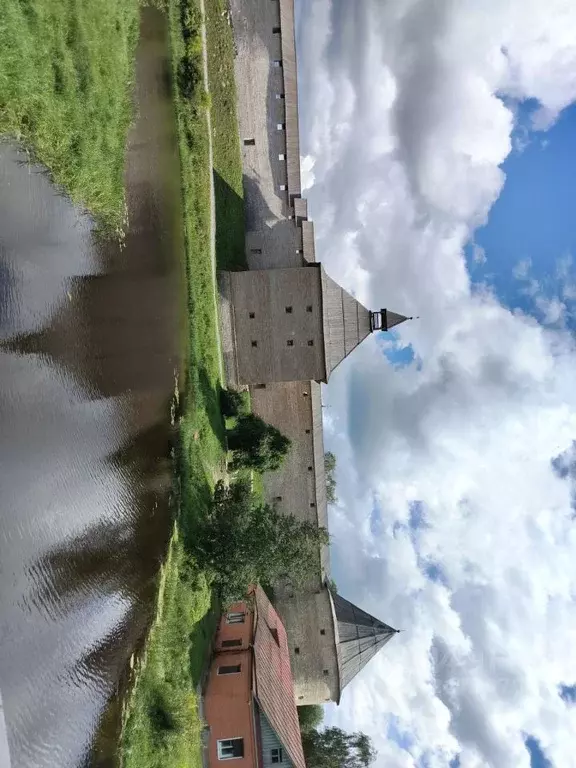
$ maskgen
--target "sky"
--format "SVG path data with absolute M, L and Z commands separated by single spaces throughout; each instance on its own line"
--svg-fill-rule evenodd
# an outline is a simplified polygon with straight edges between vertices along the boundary
M 572 735 L 576 730 L 576 425 L 576 227 L 573 223 L 576 195 L 576 4 L 567 0 L 296 0 L 302 170 L 316 235 L 316 251 L 329 273 L 370 308 L 384 307 L 421 318 L 365 341 L 337 370 L 324 390 L 326 447 L 336 453 L 339 504 L 330 510 L 333 573 L 342 595 L 402 631 L 345 690 L 340 706 L 327 706 L 327 722 L 370 734 L 378 751 L 377 768 L 569 768 L 576 765 Z

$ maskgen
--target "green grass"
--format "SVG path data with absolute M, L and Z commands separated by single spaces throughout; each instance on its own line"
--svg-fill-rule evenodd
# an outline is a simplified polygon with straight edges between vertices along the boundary
M 134 70 L 134 58 L 139 26 L 139 0 L 2 0 L 0 17 L 0 133 L 17 139 L 27 147 L 32 155 L 49 169 L 55 182 L 67 191 L 73 201 L 91 211 L 105 228 L 120 230 L 124 220 L 124 189 L 123 180 L 126 140 L 132 114 L 131 96 Z
M 234 77 L 234 46 L 233 33 L 227 19 L 228 0 L 205 0 L 208 49 L 208 65 L 212 112 L 213 151 L 216 210 L 216 251 L 218 267 L 222 269 L 246 269 L 244 230 L 244 214 L 242 170 L 236 111 L 236 91 Z
M 186 766 L 200 766 L 202 724 L 198 715 L 198 705 L 195 687 L 206 660 L 207 638 L 213 626 L 210 589 L 203 574 L 197 570 L 187 555 L 183 540 L 176 528 L 161 576 L 156 619 L 149 635 L 144 656 L 141 660 L 132 695 L 128 704 L 128 714 L 122 736 L 122 765 L 143 768 L 182 768 Z

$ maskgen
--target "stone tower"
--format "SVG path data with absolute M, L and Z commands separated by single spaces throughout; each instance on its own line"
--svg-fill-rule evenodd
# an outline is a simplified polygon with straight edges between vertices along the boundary
M 332 593 L 327 584 L 317 589 L 304 589 L 294 593 L 284 589 L 280 594 L 276 606 L 286 625 L 295 687 L 297 705 L 321 704 L 331 701 L 339 702 L 344 688 L 395 635 L 397 631 L 340 596 Z

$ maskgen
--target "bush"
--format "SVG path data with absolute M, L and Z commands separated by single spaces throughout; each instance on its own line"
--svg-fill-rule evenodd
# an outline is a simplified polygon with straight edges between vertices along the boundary
M 277 429 L 253 414 L 246 414 L 239 417 L 236 425 L 228 433 L 228 448 L 234 452 L 233 469 L 245 467 L 261 472 L 273 471 L 278 469 L 288 452 L 291 444 L 290 440 Z
M 238 417 L 245 405 L 245 396 L 240 392 L 233 390 L 221 390 L 220 397 L 220 404 L 222 415 L 227 418 Z

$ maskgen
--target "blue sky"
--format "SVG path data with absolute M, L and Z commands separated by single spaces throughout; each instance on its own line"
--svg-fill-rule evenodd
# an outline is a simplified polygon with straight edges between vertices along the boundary
M 576 253 L 576 228 L 574 224 L 576 208 L 576 105 L 566 110 L 554 126 L 545 133 L 531 130 L 531 117 L 537 107 L 532 101 L 526 101 L 517 108 L 518 126 L 513 135 L 514 150 L 503 165 L 507 180 L 501 194 L 491 209 L 487 223 L 475 232 L 474 239 L 465 248 L 466 260 L 471 279 L 479 291 L 487 285 L 504 305 L 531 315 L 541 322 L 545 321 L 542 307 L 535 302 L 535 297 L 545 294 L 550 299 L 559 296 L 566 306 L 566 326 L 576 328 L 576 296 L 562 295 L 563 286 L 575 278 L 570 256 Z M 412 346 L 403 341 L 397 329 L 380 336 L 380 344 L 384 355 L 395 368 L 407 367 L 416 360 Z M 537 738 L 526 734 L 524 742 L 530 757 L 531 768 L 552 768 L 551 763 Z M 405 750 L 413 743 L 413 736 L 402 728 L 398 719 L 392 715 L 388 718 L 387 737 Z M 413 533 L 426 524 L 424 507 L 419 501 L 411 506 L 408 526 Z M 421 561 L 420 567 L 430 581 L 442 583 L 446 580 L 437 563 Z M 383 514 L 375 501 L 371 517 L 371 530 L 376 536 L 381 530 Z M 559 696 L 569 705 L 576 703 L 576 685 L 561 685 Z M 458 768 L 460 762 L 458 756 L 450 763 L 450 768 Z M 529 290 L 537 284 L 538 290 Z
M 573 764 L 574 654 L 568 639 L 576 633 L 575 505 L 576 483 L 570 452 L 576 433 L 576 345 L 565 327 L 573 329 L 576 277 L 569 256 L 576 255 L 572 222 L 576 194 L 576 48 L 576 4 L 571 0 L 461 0 L 397 0 L 393 3 L 353 3 L 348 0 L 298 0 L 300 123 L 309 210 L 315 222 L 316 252 L 330 275 L 365 304 L 422 317 L 381 336 L 359 346 L 325 388 L 326 446 L 337 454 L 338 505 L 330 513 L 334 576 L 344 596 L 403 631 L 345 691 L 340 706 L 329 709 L 331 722 L 370 734 L 379 753 L 377 768 L 442 768 L 477 765 L 499 768 Z
M 466 252 L 471 277 L 476 284 L 488 284 L 503 303 L 511 308 L 518 308 L 543 320 L 530 295 L 526 295 L 527 281 L 515 277 L 515 270 L 520 261 L 530 262 L 529 276 L 537 281 L 549 296 L 558 295 L 561 281 L 557 275 L 557 263 L 570 254 L 576 254 L 576 228 L 574 224 L 576 209 L 576 105 L 567 108 L 553 127 L 545 132 L 535 132 L 530 129 L 531 117 L 538 105 L 529 99 L 518 107 L 518 127 L 512 136 L 515 148 L 503 165 L 507 177 L 504 189 L 491 210 L 487 224 L 476 232 L 475 243 L 468 246 Z M 481 264 L 474 260 L 475 245 L 482 247 L 487 260 Z M 574 299 L 565 301 L 569 313 L 574 308 Z M 567 324 L 574 328 L 574 317 L 567 316 Z M 574 271 L 571 267 L 568 271 L 573 277 Z
M 513 151 L 503 165 L 506 181 L 501 194 L 491 209 L 487 223 L 476 231 L 474 238 L 466 247 L 466 259 L 471 278 L 478 289 L 488 286 L 505 306 L 521 310 L 543 323 L 546 319 L 542 305 L 535 302 L 534 288 L 538 283 L 538 296 L 550 299 L 559 297 L 566 307 L 565 322 L 570 329 L 576 328 L 576 296 L 562 294 L 566 283 L 576 284 L 576 270 L 570 262 L 576 252 L 576 105 L 566 108 L 556 123 L 547 131 L 533 131 L 531 125 L 532 118 L 538 107 L 537 101 L 527 100 L 516 107 L 518 125 L 513 134 Z M 382 335 L 384 355 L 394 367 L 403 367 L 413 362 L 414 352 L 411 345 L 402 343 L 399 331 Z

